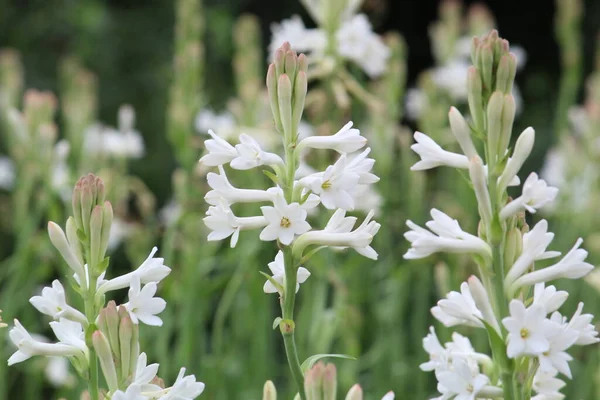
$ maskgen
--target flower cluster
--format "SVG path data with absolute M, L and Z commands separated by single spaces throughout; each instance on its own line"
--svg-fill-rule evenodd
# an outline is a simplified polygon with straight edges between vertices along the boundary
M 454 107 L 449 112 L 450 127 L 464 154 L 449 153 L 423 133 L 417 132 L 413 149 L 422 159 L 412 168 L 419 171 L 444 165 L 467 170 L 477 199 L 481 220 L 478 235 L 465 232 L 456 220 L 436 209 L 431 210 L 432 220 L 426 223 L 427 230 L 408 220 L 409 231 L 404 235 L 412 245 L 404 257 L 408 259 L 420 259 L 438 252 L 469 254 L 479 267 L 480 277 L 472 276 L 460 286 L 460 292 L 452 291 L 431 310 L 433 316 L 446 327 L 464 325 L 487 330 L 493 350 L 493 359 L 475 351 L 467 338 L 455 333 L 452 342 L 441 345 L 433 329 L 423 342 L 431 360 L 421 365 L 422 370 L 435 371 L 442 399 L 457 398 L 513 398 L 513 391 L 538 393 L 533 399 L 561 399 L 560 389 L 566 384 L 558 377 L 573 378 L 568 362 L 573 358 L 566 352 L 573 345 L 589 345 L 600 341 L 590 314 L 583 314 L 583 302 L 569 319 L 558 311 L 568 297 L 568 293 L 546 283 L 562 278 L 579 280 L 594 268 L 585 261 L 588 253 L 580 247 L 582 240 L 578 239 L 570 251 L 553 263 L 544 260 L 556 259 L 562 253 L 548 249 L 554 237 L 548 230 L 548 222 L 542 219 L 530 230 L 523 220 L 525 212 L 533 213 L 556 198 L 558 190 L 533 173 L 524 181 L 520 196 L 510 199 L 507 194 L 507 186 L 518 183 L 517 176 L 533 148 L 535 131 L 528 127 L 518 138 L 512 151 L 508 150 L 515 110 L 515 105 L 511 90 L 516 68 L 515 56 L 509 52 L 508 44 L 493 31 L 486 37 L 474 40 L 473 58 L 474 66 L 469 67 L 468 95 L 472 120 L 469 124 Z M 483 147 L 487 166 L 483 162 L 473 138 L 484 137 Z M 523 377 L 515 382 L 513 376 Z
M 8 361 L 8 366 L 22 362 L 34 356 L 61 357 L 67 358 L 79 374 L 91 382 L 89 390 L 92 399 L 98 399 L 98 376 L 93 376 L 95 369 L 93 365 L 99 360 L 108 388 L 108 399 L 194 399 L 203 391 L 204 384 L 196 381 L 193 375 L 185 376 L 184 368 L 172 387 L 166 388 L 157 376 L 158 364 L 147 365 L 146 353 L 140 353 L 138 325 L 141 321 L 148 325 L 159 326 L 163 323 L 158 315 L 166 308 L 166 302 L 161 298 L 155 296 L 158 283 L 170 273 L 171 269 L 165 265 L 163 259 L 155 257 L 157 250 L 156 246 L 144 262 L 132 272 L 110 279 L 105 279 L 109 259 L 105 257 L 113 218 L 112 205 L 104 199 L 105 191 L 103 182 L 91 174 L 79 179 L 73 194 L 73 216 L 66 221 L 66 232 L 55 222 L 48 223 L 48 231 L 51 242 L 61 255 L 73 275 L 73 290 L 81 295 L 86 309 L 80 310 L 67 302 L 67 291 L 59 280 L 55 280 L 38 295 L 31 298 L 30 303 L 40 312 L 51 318 L 50 326 L 57 339 L 54 344 L 38 339 L 38 335 L 30 334 L 16 318 L 9 335 L 17 349 Z M 129 288 L 127 303 L 118 306 L 112 301 L 104 307 L 107 292 Z
M 333 70 L 336 59 L 340 58 L 353 62 L 363 69 L 366 74 L 372 78 L 380 76 L 386 69 L 386 62 L 390 55 L 390 51 L 381 38 L 373 32 L 372 27 L 366 15 L 357 12 L 360 5 L 360 1 L 341 2 L 304 0 L 304 4 L 313 19 L 317 22 L 318 28 L 307 29 L 299 16 L 294 16 L 272 27 L 272 38 L 269 48 L 271 58 L 275 55 L 276 50 L 285 42 L 289 42 L 294 49 L 311 54 L 311 62 L 319 65 L 324 69 Z M 332 35 L 328 35 L 332 31 L 336 32 Z

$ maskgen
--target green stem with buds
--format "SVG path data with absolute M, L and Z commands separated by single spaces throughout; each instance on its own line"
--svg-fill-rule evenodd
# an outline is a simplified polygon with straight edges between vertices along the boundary
M 86 344 L 89 351 L 89 383 L 88 388 L 91 400 L 99 400 L 98 379 L 98 359 L 92 341 L 92 335 L 96 329 L 95 322 L 97 316 L 95 308 L 95 300 L 97 280 L 93 275 L 95 265 L 88 265 L 89 270 L 88 279 L 88 289 L 83 296 L 86 317 L 88 321 L 88 325 L 86 329 L 85 336 Z M 86 249 L 86 259 L 91 261 L 89 246 L 89 243 Z

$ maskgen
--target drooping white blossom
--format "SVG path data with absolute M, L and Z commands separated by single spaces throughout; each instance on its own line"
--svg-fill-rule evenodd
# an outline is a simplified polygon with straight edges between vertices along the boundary
M 236 203 L 261 202 L 265 202 L 272 201 L 273 195 L 269 192 L 264 190 L 246 189 L 235 188 L 229 181 L 223 167 L 219 165 L 219 174 L 211 172 L 207 174 L 207 181 L 212 190 L 209 191 L 205 196 L 205 201 L 214 206 L 225 203 L 229 205 Z
M 463 282 L 460 287 L 461 292 L 452 291 L 447 294 L 447 298 L 438 301 L 437 306 L 433 307 L 431 311 L 434 317 L 443 324 L 448 327 L 459 325 L 467 325 L 475 327 L 484 328 L 482 321 L 483 316 L 480 310 L 478 309 L 472 296 L 467 282 Z
M 150 383 L 156 377 L 159 367 L 158 363 L 147 365 L 147 357 L 146 353 L 142 352 L 138 357 L 136 361 L 136 365 L 134 373 L 132 377 L 132 381 L 131 385 L 135 385 L 140 387 L 141 391 L 146 392 L 153 392 L 161 390 L 160 386 Z
M 204 390 L 205 384 L 201 382 L 197 382 L 194 375 L 185 375 L 186 370 L 185 368 L 181 368 L 176 380 L 172 387 L 163 390 L 164 394 L 158 400 L 192 400 L 199 396 Z
M 576 345 L 588 345 L 600 342 L 596 328 L 592 323 L 593 318 L 593 314 L 582 314 L 584 303 L 580 302 L 575 313 L 567 323 L 566 317 L 561 316 L 559 312 L 554 312 L 551 317 L 551 320 L 561 325 L 564 329 L 568 329 L 577 334 L 577 339 L 575 342 Z
M 40 296 L 33 296 L 29 301 L 37 310 L 46 315 L 48 315 L 57 320 L 63 317 L 81 323 L 86 323 L 87 320 L 84 314 L 67 304 L 64 289 L 59 280 L 54 280 L 51 287 L 44 287 Z
M 431 231 L 425 229 L 408 220 L 406 225 L 412 229 L 404 234 L 405 238 L 413 245 L 404 256 L 405 259 L 414 259 L 423 258 L 437 252 L 464 253 L 477 253 L 486 256 L 491 255 L 491 249 L 487 243 L 478 237 L 463 231 L 458 222 L 442 212 L 436 209 L 431 209 L 431 215 L 433 220 L 426 223 L 427 226 Z
M 278 155 L 263 151 L 257 140 L 246 134 L 241 134 L 239 137 L 240 143 L 234 146 L 238 156 L 231 160 L 230 165 L 232 168 L 240 170 L 246 170 L 264 165 L 279 165 L 283 164 L 283 160 Z
M 469 165 L 468 158 L 464 155 L 451 152 L 445 150 L 435 142 L 435 141 L 425 134 L 417 131 L 414 136 L 416 143 L 411 146 L 411 149 L 420 156 L 421 160 L 412 166 L 411 170 L 416 171 L 421 170 L 425 170 L 441 166 L 446 166 L 463 169 L 467 169 Z
M 269 224 L 260 232 L 260 239 L 264 241 L 269 241 L 278 240 L 285 245 L 289 245 L 294 240 L 295 236 L 309 231 L 311 227 L 306 220 L 307 215 L 307 211 L 301 208 L 298 203 L 287 204 L 282 195 L 276 195 L 273 201 L 273 206 L 262 206 L 261 211 Z
M 264 216 L 244 217 L 238 217 L 234 215 L 229 206 L 221 204 L 216 206 L 210 206 L 206 213 L 207 216 L 203 219 L 204 224 L 211 230 L 208 236 L 208 241 L 215 241 L 224 239 L 231 236 L 231 248 L 235 247 L 239 238 L 240 231 L 262 228 L 268 224 L 267 220 Z
M 285 289 L 285 272 L 284 255 L 281 249 L 277 254 L 274 261 L 269 263 L 268 266 L 273 275 L 272 278 Z M 310 277 L 310 273 L 305 267 L 298 267 L 297 273 L 296 292 L 298 292 L 301 283 L 303 283 Z M 268 280 L 267 280 L 262 288 L 265 293 L 277 293 L 284 294 L 279 289 Z
M 128 312 L 134 325 L 140 321 L 148 325 L 155 326 L 162 326 L 162 319 L 156 315 L 162 312 L 166 307 L 166 300 L 155 296 L 157 289 L 157 283 L 151 282 L 141 287 L 141 282 L 139 276 L 134 275 L 131 280 L 128 297 L 129 301 L 122 305 Z
M 367 139 L 361 135 L 359 130 L 355 128 L 352 128 L 354 122 L 350 121 L 334 134 L 329 136 L 310 136 L 300 141 L 297 146 L 300 150 L 306 147 L 317 149 L 329 149 L 334 150 L 341 154 L 354 152 L 364 147 L 367 143 Z
M 213 130 L 209 129 L 208 132 L 212 139 L 205 140 L 204 144 L 208 152 L 198 161 L 201 163 L 208 166 L 221 166 L 232 161 L 238 154 L 234 146 L 233 146 L 226 140 L 217 135 Z

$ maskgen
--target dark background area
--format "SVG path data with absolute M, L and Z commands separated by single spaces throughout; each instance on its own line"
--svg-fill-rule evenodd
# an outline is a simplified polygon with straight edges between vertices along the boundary
M 0 46 L 16 48 L 20 51 L 26 69 L 26 87 L 57 91 L 57 65 L 63 56 L 74 54 L 99 77 L 99 117 L 105 123 L 116 124 L 116 112 L 121 103 L 131 103 L 137 111 L 137 126 L 146 138 L 147 156 L 133 164 L 133 172 L 141 176 L 158 196 L 161 203 L 168 197 L 170 176 L 174 164 L 164 132 L 167 91 L 170 79 L 174 14 L 172 0 L 0 0 Z M 483 1 L 492 11 L 501 35 L 513 43 L 521 45 L 528 54 L 526 67 L 517 77 L 524 98 L 525 108 L 520 121 L 522 125 L 532 125 L 542 134 L 550 128 L 559 78 L 559 55 L 554 36 L 554 2 L 550 0 L 525 1 L 521 0 Z M 221 108 L 233 90 L 230 60 L 232 55 L 231 30 L 235 18 L 242 13 L 252 13 L 259 17 L 262 24 L 264 45 L 268 45 L 270 24 L 299 13 L 308 25 L 313 24 L 299 1 L 263 0 L 204 1 L 205 13 L 206 81 L 207 102 L 215 109 Z M 427 28 L 437 18 L 439 1 L 427 0 L 366 0 L 362 9 L 370 16 L 376 30 L 381 33 L 392 30 L 399 31 L 408 43 L 409 87 L 418 73 L 433 64 Z M 600 0 L 587 0 L 584 18 L 585 77 L 593 66 L 593 54 L 600 25 Z M 464 0 L 465 7 L 475 2 Z M 544 149 L 551 144 L 546 140 Z

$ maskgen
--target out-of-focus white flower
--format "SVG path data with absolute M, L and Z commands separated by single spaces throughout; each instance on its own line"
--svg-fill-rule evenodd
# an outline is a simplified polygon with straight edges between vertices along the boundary
M 435 141 L 425 134 L 418 131 L 414 135 L 416 143 L 411 146 L 411 149 L 421 157 L 421 160 L 412 166 L 411 170 L 416 171 L 421 170 L 425 170 L 441 166 L 447 166 L 456 168 L 467 169 L 469 166 L 469 159 L 464 155 L 455 153 L 444 150 Z
M 361 184 L 355 186 L 351 193 L 355 203 L 355 210 L 359 210 L 364 212 L 368 212 L 371 210 L 373 210 L 376 217 L 380 215 L 381 207 L 384 200 L 380 194 L 370 185 L 359 185 Z
M 532 397 L 531 400 L 561 400 L 565 398 L 565 396 L 559 392 L 566 384 L 560 379 L 556 378 L 554 374 L 546 373 L 538 370 L 534 377 L 532 386 L 537 395 Z
M 548 231 L 548 224 L 546 220 L 541 220 L 536 224 L 532 230 L 523 235 L 523 244 L 521 254 L 510 268 L 505 278 L 505 286 L 508 287 L 527 270 L 528 267 L 535 261 L 552 258 L 559 256 L 562 253 L 555 251 L 546 251 L 547 248 L 554 238 L 554 233 Z
M 564 153 L 557 148 L 551 148 L 548 152 L 541 170 L 540 175 L 542 178 L 550 184 L 559 187 L 563 187 L 565 180 L 565 171 L 566 169 Z
M 512 285 L 512 289 L 515 290 L 523 286 L 530 286 L 542 282 L 546 282 L 561 278 L 574 279 L 578 279 L 583 277 L 589 273 L 594 267 L 590 264 L 584 261 L 589 253 L 579 247 L 583 241 L 580 237 L 571 250 L 557 263 L 551 266 L 534 271 L 526 274 L 517 279 Z
M 590 125 L 590 120 L 587 112 L 585 108 L 581 106 L 573 106 L 568 111 L 568 119 L 573 129 L 573 133 L 578 136 L 583 135 L 589 131 Z
M 424 111 L 426 107 L 428 102 L 426 93 L 420 89 L 412 88 L 407 91 L 405 98 L 406 98 L 406 103 L 405 108 L 407 117 L 411 120 L 416 120 L 421 116 Z
M 304 139 L 298 143 L 297 148 L 300 149 L 307 147 L 317 149 L 331 149 L 343 154 L 344 153 L 351 153 L 360 149 L 366 145 L 367 139 L 361 135 L 359 130 L 355 128 L 352 128 L 354 122 L 350 121 L 337 132 L 333 135 L 327 136 L 311 136 Z
M 211 172 L 207 174 L 207 181 L 212 190 L 205 195 L 205 199 L 208 204 L 215 206 L 225 203 L 225 204 L 230 205 L 235 203 L 262 202 L 272 201 L 273 197 L 271 192 L 262 190 L 246 189 L 242 189 L 236 188 L 230 183 L 222 166 L 219 166 L 219 174 Z
M 0 188 L 3 189 L 8 190 L 12 188 L 14 184 L 15 174 L 14 166 L 10 158 L 2 156 L 0 156 Z
M 474 374 L 466 360 L 460 357 L 454 357 L 452 360 L 452 368 L 447 370 L 440 370 L 436 371 L 436 377 L 438 381 L 438 391 L 443 395 L 440 399 L 447 399 L 452 398 L 464 400 L 474 400 L 479 397 L 478 394 L 489 384 L 489 379 L 486 375 L 478 373 Z
M 475 327 L 484 328 L 484 324 L 480 321 L 484 319 L 481 312 L 478 308 L 471 294 L 468 283 L 464 282 L 460 286 L 461 292 L 452 291 L 447 294 L 447 299 L 443 299 L 438 301 L 437 305 L 431 309 L 433 316 L 446 326 L 449 327 L 463 324 Z
M 545 333 L 552 321 L 546 319 L 546 312 L 543 306 L 539 304 L 533 304 L 527 309 L 521 300 L 512 300 L 509 305 L 510 311 L 510 316 L 503 319 L 502 323 L 509 333 L 508 337 L 507 356 L 513 358 L 524 355 L 538 356 L 549 350 L 550 345 Z
M 560 308 L 564 303 L 567 299 L 569 294 L 565 291 L 557 291 L 556 287 L 552 285 L 545 287 L 545 283 L 539 283 L 534 286 L 533 304 L 539 304 L 543 306 L 548 314 L 552 313 Z
M 277 254 L 274 261 L 269 263 L 268 266 L 274 276 L 271 277 L 285 289 L 285 272 L 284 255 L 281 249 Z M 296 292 L 298 292 L 301 283 L 303 283 L 310 277 L 310 273 L 307 269 L 303 267 L 299 267 L 297 271 L 297 275 Z M 275 293 L 279 292 L 281 296 L 283 293 L 279 291 L 277 287 L 267 280 L 262 288 L 265 293 Z
M 166 300 L 154 296 L 157 290 L 157 284 L 153 282 L 148 283 L 141 288 L 140 276 L 134 275 L 131 280 L 128 297 L 129 301 L 123 305 L 128 312 L 134 325 L 140 321 L 151 326 L 162 326 L 162 320 L 157 315 L 165 309 L 166 305 Z
M 447 90 L 454 99 L 459 100 L 466 100 L 467 96 L 467 70 L 471 65 L 467 60 L 454 59 L 443 65 L 435 68 L 432 73 L 432 78 L 437 87 Z
M 141 158 L 144 154 L 144 144 L 142 136 L 139 132 L 134 130 L 121 131 L 97 123 L 89 127 L 84 134 L 84 149 L 89 153 L 110 156 L 118 158 Z
M 67 158 L 70 151 L 70 144 L 64 139 L 58 141 L 54 147 L 52 163 L 53 162 L 51 178 L 51 184 L 54 190 L 65 200 L 70 200 L 72 189 L 69 173 L 69 168 L 67 162 Z
M 309 52 L 316 53 L 317 57 L 323 53 L 327 45 L 327 40 L 326 33 L 319 29 L 307 29 L 299 16 L 295 15 L 288 19 L 284 20 L 277 24 L 272 24 L 271 29 L 272 35 L 271 42 L 269 46 L 269 59 L 273 59 L 276 51 L 285 42 L 289 42 L 293 50 L 297 52 Z
M 133 232 L 133 226 L 129 223 L 120 218 L 115 216 L 112 221 L 108 243 L 108 249 L 112 251 L 116 249 L 123 241 L 126 238 Z
M 208 166 L 221 166 L 229 162 L 238 156 L 236 149 L 226 140 L 217 135 L 213 130 L 209 129 L 208 133 L 212 138 L 204 141 L 205 147 L 209 152 L 200 158 L 199 162 Z
M 235 169 L 241 170 L 245 170 L 264 165 L 279 165 L 283 164 L 283 160 L 276 154 L 263 151 L 257 141 L 247 134 L 241 134 L 239 137 L 240 143 L 235 146 L 238 155 L 230 162 L 230 166 Z
M 260 232 L 260 239 L 264 241 L 269 241 L 278 240 L 285 245 L 289 245 L 294 239 L 296 235 L 302 234 L 312 229 L 306 220 L 307 215 L 307 211 L 301 208 L 298 203 L 292 203 L 288 205 L 283 196 L 277 195 L 273 200 L 273 206 L 262 206 L 261 211 L 269 224 Z
M 167 202 L 159 212 L 159 218 L 162 223 L 166 226 L 170 226 L 175 223 L 179 219 L 182 214 L 182 209 L 181 205 L 175 199 L 171 199 L 171 200 Z
M 305 233 L 296 240 L 293 251 L 299 254 L 307 247 L 311 245 L 317 245 L 341 248 L 351 247 L 360 254 L 368 258 L 376 260 L 378 256 L 377 252 L 369 245 L 380 228 L 380 224 L 370 219 L 373 217 L 374 212 L 372 211 L 367 215 L 361 225 L 352 232 L 352 229 L 356 221 L 356 217 L 345 217 L 345 210 L 341 209 L 337 209 L 332 216 L 326 226 L 323 230 L 316 230 Z
M 412 229 L 404 234 L 405 238 L 413 245 L 404 256 L 405 259 L 414 259 L 423 258 L 437 252 L 464 253 L 477 253 L 486 256 L 491 256 L 491 250 L 488 244 L 478 237 L 465 232 L 460 227 L 458 222 L 442 212 L 436 209 L 431 209 L 431 215 L 433 220 L 426 223 L 430 231 L 420 227 L 408 219 L 407 226 Z
M 538 175 L 534 172 L 529 175 L 529 176 L 524 183 L 522 195 L 508 203 L 500 212 L 500 217 L 504 219 L 516 214 L 520 211 L 524 209 L 533 214 L 540 208 L 555 199 L 558 193 L 558 189 L 554 187 L 548 186 L 546 182 L 542 179 L 538 179 Z
M 203 220 L 205 224 L 211 231 L 208 236 L 208 241 L 215 241 L 224 239 L 231 236 L 231 248 L 235 247 L 239 238 L 239 234 L 241 230 L 248 230 L 261 228 L 267 225 L 268 221 L 264 216 L 246 217 L 236 217 L 228 206 L 226 205 L 210 206 Z
M 49 383 L 56 387 L 68 387 L 73 386 L 76 382 L 74 375 L 70 373 L 69 368 L 70 363 L 67 358 L 62 357 L 58 357 L 52 356 L 53 357 L 48 357 L 48 361 L 44 369 L 45 376 Z
M 366 72 L 369 77 L 374 78 L 382 74 L 386 69 L 386 62 L 390 55 L 390 51 L 381 38 L 372 31 L 371 25 L 366 15 L 362 14 L 357 14 L 342 23 L 336 34 L 337 46 L 338 53 L 342 56 L 356 63 Z
M 46 315 L 48 315 L 57 320 L 61 318 L 65 318 L 85 324 L 87 322 L 87 318 L 81 312 L 67 304 L 64 289 L 59 280 L 54 280 L 51 287 L 44 287 L 40 296 L 33 296 L 29 301 L 37 310 Z
M 111 291 L 125 288 L 130 286 L 133 278 L 137 276 L 142 284 L 147 284 L 151 282 L 159 283 L 161 281 L 172 271 L 168 266 L 164 265 L 164 258 L 154 256 L 159 249 L 155 246 L 151 251 L 149 255 L 137 269 L 131 272 L 103 282 L 98 288 L 97 293 L 102 294 Z
M 219 132 L 223 138 L 229 138 L 233 136 L 236 125 L 236 121 L 232 114 L 226 111 L 221 113 L 215 113 L 213 110 L 204 108 L 198 113 L 195 119 L 195 128 L 200 133 L 207 133 L 212 130 Z
M 9 336 L 12 342 L 17 346 L 18 350 L 9 358 L 8 363 L 9 366 L 26 360 L 36 355 L 53 356 L 62 356 L 64 357 L 73 356 L 85 358 L 88 351 L 83 336 L 83 329 L 79 323 L 63 319 L 58 322 L 55 321 L 50 323 L 51 327 L 60 343 L 45 343 L 34 339 L 24 327 L 15 318 L 14 322 L 15 326 L 9 331 Z

